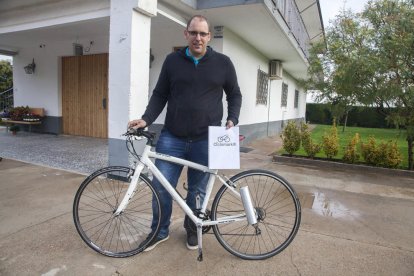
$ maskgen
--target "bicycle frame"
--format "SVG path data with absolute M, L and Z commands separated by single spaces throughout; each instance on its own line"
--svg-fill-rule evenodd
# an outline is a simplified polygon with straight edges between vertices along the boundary
M 246 220 L 246 214 L 242 213 L 238 215 L 223 217 L 215 221 L 204 221 L 196 216 L 187 204 L 155 165 L 150 158 L 154 158 L 178 164 L 210 174 L 206 189 L 206 194 L 200 211 L 204 214 L 206 211 L 207 207 L 214 185 L 215 179 L 219 179 L 221 183 L 227 186 L 229 190 L 233 192 L 237 197 L 241 199 L 240 193 L 230 185 L 229 185 L 225 179 L 218 174 L 218 170 L 212 170 L 205 166 L 189 161 L 175 157 L 151 151 L 151 146 L 147 144 L 140 158 L 140 162 L 137 166 L 131 180 L 131 182 L 125 195 L 117 209 L 114 215 L 119 215 L 126 207 L 133 196 L 135 189 L 138 184 L 139 177 L 145 167 L 159 180 L 161 184 L 189 217 L 196 225 L 198 227 L 221 224 L 222 223 L 230 223 L 236 221 Z

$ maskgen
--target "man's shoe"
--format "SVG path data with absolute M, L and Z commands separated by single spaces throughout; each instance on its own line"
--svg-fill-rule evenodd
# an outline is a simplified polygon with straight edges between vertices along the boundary
M 153 249 L 159 244 L 163 242 L 168 240 L 169 238 L 169 236 L 168 236 L 164 238 L 157 237 L 150 243 L 147 246 L 144 251 L 145 252 L 151 251 Z M 146 243 L 151 237 L 151 233 L 147 238 L 147 239 L 142 242 L 141 245 Z
M 188 249 L 190 250 L 194 250 L 198 249 L 198 242 L 197 233 L 192 231 L 187 231 L 187 242 L 186 244 Z

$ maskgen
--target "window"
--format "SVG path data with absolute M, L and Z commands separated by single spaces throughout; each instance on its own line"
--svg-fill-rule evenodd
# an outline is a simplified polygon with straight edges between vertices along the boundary
M 282 107 L 286 107 L 287 106 L 288 90 L 288 85 L 285 83 L 283 83 L 282 86 L 282 92 L 281 105 Z
M 257 80 L 257 87 L 256 100 L 256 104 L 258 104 L 267 105 L 268 93 L 268 87 L 269 79 L 268 74 L 263 71 L 259 69 L 258 71 Z
M 294 104 L 294 108 L 298 108 L 299 102 L 299 91 L 297 90 L 295 90 L 295 95 Z

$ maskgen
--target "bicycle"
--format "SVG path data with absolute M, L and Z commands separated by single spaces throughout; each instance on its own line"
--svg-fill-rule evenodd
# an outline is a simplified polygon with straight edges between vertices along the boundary
M 143 173 L 144 168 L 159 180 L 172 197 L 195 224 L 197 229 L 198 247 L 198 260 L 202 262 L 202 235 L 212 229 L 219 243 L 230 253 L 241 258 L 251 260 L 262 260 L 278 254 L 292 242 L 299 228 L 301 217 L 301 209 L 299 200 L 295 191 L 287 181 L 275 173 L 263 170 L 250 170 L 241 172 L 229 178 L 224 175 L 219 175 L 218 171 L 189 161 L 151 151 L 155 134 L 141 129 L 130 129 L 125 133 L 127 150 L 137 159 L 134 167 L 111 166 L 101 169 L 93 173 L 82 182 L 75 196 L 73 207 L 73 216 L 76 229 L 85 243 L 94 250 L 101 254 L 112 257 L 128 257 L 142 252 L 158 234 L 160 221 L 158 221 L 156 230 L 150 239 L 144 241 L 151 232 L 152 212 L 153 208 L 157 208 L 161 218 L 161 210 L 158 192 L 154 189 L 148 176 Z M 197 210 L 193 212 L 179 193 L 171 185 L 156 167 L 150 158 L 157 158 L 209 173 L 210 177 L 207 185 L 205 198 L 203 202 L 197 197 Z M 216 178 L 223 184 L 216 194 L 210 212 L 207 208 Z M 136 153 L 133 141 L 144 138 L 148 140 L 141 156 Z

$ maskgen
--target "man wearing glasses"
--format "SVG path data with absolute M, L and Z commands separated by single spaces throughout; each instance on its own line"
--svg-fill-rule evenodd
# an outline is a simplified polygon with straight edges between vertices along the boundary
M 181 158 L 207 166 L 208 162 L 208 126 L 220 126 L 223 115 L 223 108 L 222 99 L 224 90 L 228 104 L 227 129 L 237 125 L 241 106 L 242 98 L 234 66 L 228 57 L 215 51 L 207 45 L 211 38 L 208 21 L 204 16 L 195 15 L 188 22 L 184 35 L 189 46 L 167 56 L 160 73 L 158 81 L 145 112 L 140 119 L 129 122 L 129 127 L 143 128 L 152 124 L 163 110 L 164 106 L 168 103 L 164 126 L 156 146 L 157 152 Z M 160 231 L 157 237 L 144 251 L 150 251 L 157 245 L 169 238 L 169 228 L 172 209 L 172 199 L 155 177 L 152 184 L 159 191 L 162 211 Z M 196 199 L 200 198 L 200 206 L 204 197 L 209 175 L 200 171 L 189 169 L 187 173 L 188 185 L 188 191 L 186 201 L 190 208 L 196 210 L 198 204 Z M 155 165 L 175 188 L 182 170 L 182 166 L 157 159 Z M 186 216 L 184 226 L 187 232 L 187 246 L 191 251 L 198 248 L 196 228 L 193 222 Z M 152 229 L 155 231 L 157 219 L 154 219 Z M 158 214 L 155 209 L 153 216 L 157 218 Z

